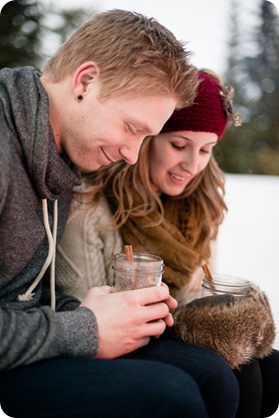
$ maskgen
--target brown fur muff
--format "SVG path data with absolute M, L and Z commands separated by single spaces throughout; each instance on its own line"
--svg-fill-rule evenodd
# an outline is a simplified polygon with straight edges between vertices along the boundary
M 213 350 L 224 358 L 231 368 L 239 368 L 240 365 L 247 363 L 253 358 L 262 358 L 266 356 L 271 352 L 272 346 L 275 336 L 275 325 L 267 296 L 256 285 L 252 284 L 248 296 L 240 297 L 236 297 L 232 295 L 227 295 L 209 296 L 194 300 L 191 302 L 174 310 L 173 314 L 174 318 L 174 326 L 166 330 L 164 337 L 177 339 L 189 343 L 197 344 Z

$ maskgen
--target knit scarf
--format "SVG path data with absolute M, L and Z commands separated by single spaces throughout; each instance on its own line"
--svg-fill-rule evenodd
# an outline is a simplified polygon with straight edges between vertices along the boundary
M 159 218 L 159 213 L 156 211 L 143 217 L 130 216 L 126 222 L 121 228 L 121 233 L 124 243 L 133 246 L 134 252 L 146 252 L 158 255 L 164 260 L 164 268 L 163 281 L 169 286 L 171 295 L 176 297 L 180 290 L 189 283 L 193 273 L 201 262 L 201 258 L 199 252 L 193 247 L 196 241 L 194 207 L 188 204 L 186 199 L 182 200 L 174 200 L 164 196 L 162 201 L 164 206 L 164 220 L 157 226 L 147 227 Z M 117 205 L 115 198 L 109 192 L 109 199 L 111 208 L 114 213 Z M 134 191 L 133 200 L 135 206 L 141 203 L 140 197 Z

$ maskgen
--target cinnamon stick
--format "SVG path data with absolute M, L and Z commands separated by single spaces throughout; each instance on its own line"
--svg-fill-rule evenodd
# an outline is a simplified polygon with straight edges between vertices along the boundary
M 210 288 L 214 296 L 216 293 L 216 291 L 215 286 L 213 281 L 214 279 L 208 264 L 204 264 L 203 266 L 202 264 L 202 268 L 204 272 L 206 279 L 208 279 Z
M 202 264 L 202 268 L 204 272 L 206 278 L 210 280 L 213 280 L 213 276 L 211 272 L 208 264 L 204 264 L 203 266 Z
M 133 249 L 132 245 L 126 245 L 124 246 L 125 254 L 127 261 L 133 262 Z

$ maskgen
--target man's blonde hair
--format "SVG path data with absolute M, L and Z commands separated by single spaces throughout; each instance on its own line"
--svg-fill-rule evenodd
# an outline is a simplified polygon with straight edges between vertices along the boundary
M 74 32 L 70 37 L 45 64 L 42 69 L 45 76 L 52 82 L 57 82 L 62 80 L 82 64 L 87 61 L 93 61 L 99 66 L 102 83 L 101 97 L 106 97 L 112 94 L 133 93 L 164 96 L 171 95 L 178 99 L 178 108 L 191 105 L 195 97 L 198 80 L 195 68 L 187 62 L 190 54 L 185 48 L 183 42 L 178 41 L 172 33 L 154 19 L 146 17 L 138 13 L 116 9 L 94 15 Z

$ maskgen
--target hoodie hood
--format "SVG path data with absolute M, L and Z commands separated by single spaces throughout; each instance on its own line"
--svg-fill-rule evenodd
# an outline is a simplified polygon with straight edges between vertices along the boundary
M 72 189 L 75 185 L 80 184 L 80 175 L 79 171 L 71 162 L 66 154 L 59 154 L 56 147 L 54 136 L 47 116 L 49 112 L 48 97 L 46 92 L 40 81 L 40 73 L 32 67 L 22 67 L 24 68 L 12 69 L 5 68 L 0 71 L 0 94 L 7 124 L 18 140 L 20 148 L 27 166 L 27 170 L 34 188 L 39 197 L 44 199 L 55 200 L 65 191 Z

